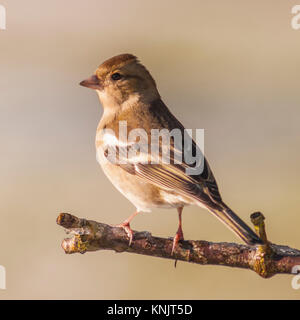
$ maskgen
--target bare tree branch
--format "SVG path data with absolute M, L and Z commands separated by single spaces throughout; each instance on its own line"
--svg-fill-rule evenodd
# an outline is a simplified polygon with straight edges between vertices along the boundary
M 101 250 L 114 250 L 117 252 L 124 252 L 140 254 L 207 265 L 218 265 L 249 269 L 254 271 L 262 277 L 267 278 L 280 273 L 291 274 L 292 270 L 295 265 L 300 265 L 300 251 L 286 246 L 271 244 L 267 239 L 264 224 L 264 218 L 261 213 L 257 212 L 251 215 L 251 219 L 257 232 L 265 244 L 257 247 L 244 245 L 233 243 L 216 243 L 199 240 L 180 241 L 179 245 L 173 255 L 171 255 L 172 245 L 172 239 L 161 238 L 152 236 L 149 232 L 140 232 L 134 231 L 134 236 L 131 246 L 129 246 L 129 241 L 126 233 L 123 229 L 94 221 L 79 218 L 67 213 L 61 213 L 57 219 L 57 224 L 65 228 L 72 237 L 64 239 L 62 243 L 62 247 L 67 254 Z

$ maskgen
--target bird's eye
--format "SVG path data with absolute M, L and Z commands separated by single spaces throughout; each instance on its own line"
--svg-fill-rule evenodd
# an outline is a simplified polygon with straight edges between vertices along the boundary
M 119 73 L 115 73 L 111 75 L 112 80 L 116 80 L 114 81 L 119 80 L 122 78 L 122 75 Z

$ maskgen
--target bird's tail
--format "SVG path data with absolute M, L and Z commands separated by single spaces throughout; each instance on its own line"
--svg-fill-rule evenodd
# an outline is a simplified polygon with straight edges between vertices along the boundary
M 257 236 L 247 224 L 243 221 L 228 207 L 224 204 L 219 208 L 218 209 L 214 208 L 208 208 L 209 211 L 213 213 L 216 217 L 239 236 L 243 241 L 249 245 L 252 245 L 263 244 L 262 240 Z

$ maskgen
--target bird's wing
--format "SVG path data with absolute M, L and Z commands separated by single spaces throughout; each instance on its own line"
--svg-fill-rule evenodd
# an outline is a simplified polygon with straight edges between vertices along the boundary
M 163 161 L 161 149 L 159 155 L 159 163 L 152 164 L 153 156 L 141 150 L 133 156 L 129 156 L 129 149 L 135 147 L 134 145 L 126 146 L 116 146 L 118 158 L 117 165 L 125 170 L 129 173 L 137 176 L 165 189 L 170 189 L 179 193 L 180 194 L 193 198 L 201 202 L 208 207 L 214 207 L 214 205 L 220 205 L 222 201 L 217 184 L 208 163 L 204 157 L 201 159 L 203 160 L 201 173 L 194 175 L 187 174 L 186 170 L 194 167 L 187 164 L 182 156 L 183 161 L 180 163 L 175 162 L 175 154 L 179 154 L 183 152 L 175 147 L 173 142 L 171 140 L 169 157 Z M 198 148 L 194 141 L 192 144 L 193 151 Z

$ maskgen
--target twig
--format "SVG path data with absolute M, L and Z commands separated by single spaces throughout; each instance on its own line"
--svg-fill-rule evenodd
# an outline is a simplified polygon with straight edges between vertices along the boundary
M 161 238 L 152 236 L 148 231 L 140 232 L 134 231 L 134 237 L 130 247 L 126 232 L 123 229 L 94 221 L 79 218 L 67 213 L 61 213 L 57 219 L 57 224 L 65 228 L 67 233 L 71 234 L 73 237 L 64 239 L 62 243 L 62 247 L 67 254 L 101 250 L 114 250 L 117 252 L 126 252 L 196 263 L 204 265 L 218 265 L 241 268 L 250 269 L 254 271 L 262 277 L 267 278 L 279 273 L 292 274 L 292 268 L 296 265 L 300 265 L 300 251 L 286 246 L 278 245 L 273 244 L 267 241 L 264 223 L 264 218 L 262 214 L 258 212 L 251 215 L 252 221 L 258 234 L 266 244 L 257 247 L 244 245 L 233 243 L 216 243 L 199 240 L 180 241 L 179 245 L 173 255 L 171 255 L 172 245 L 172 239 Z

